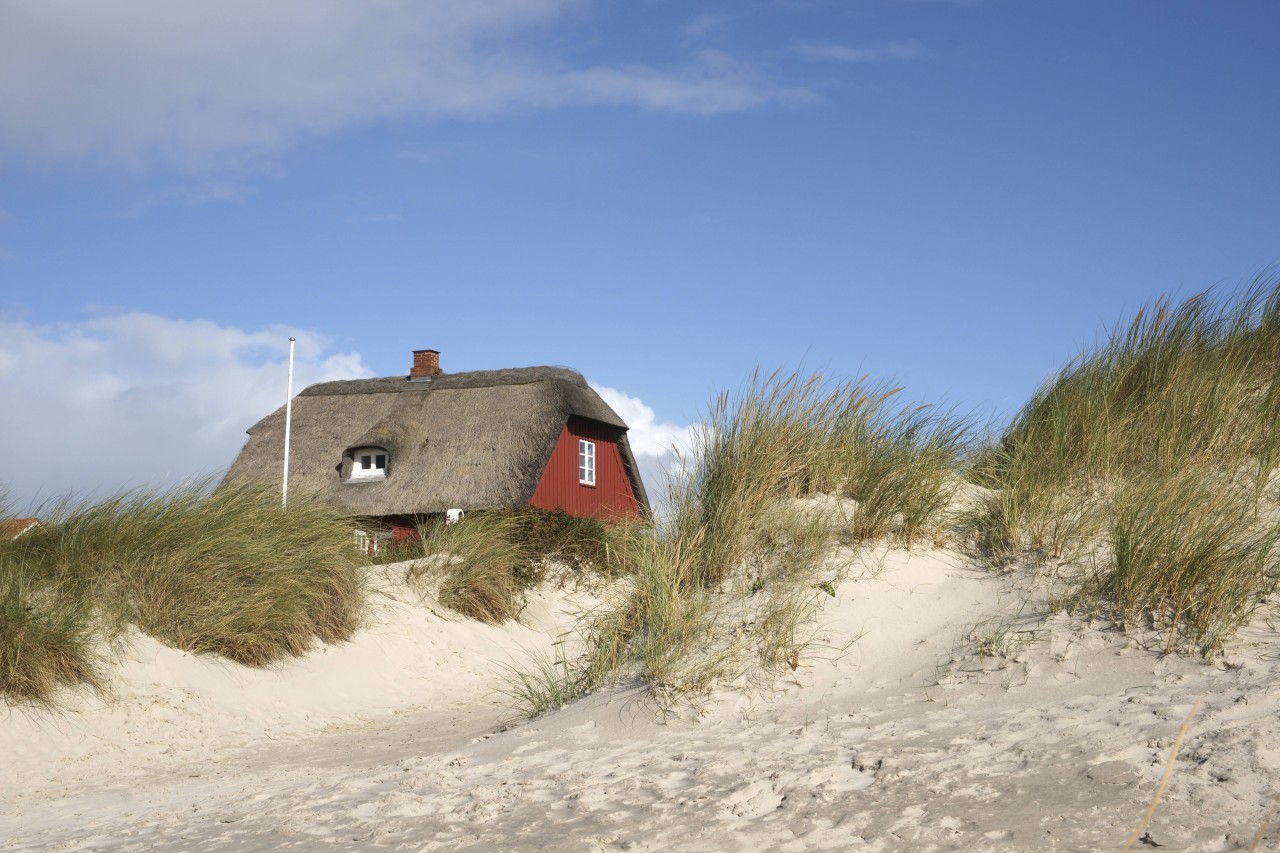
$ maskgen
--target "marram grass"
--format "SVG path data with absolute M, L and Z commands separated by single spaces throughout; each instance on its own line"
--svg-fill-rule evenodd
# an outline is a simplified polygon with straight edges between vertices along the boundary
M 438 597 L 441 604 L 471 618 L 490 623 L 498 623 L 515 618 L 523 607 L 523 587 L 520 576 L 523 565 L 523 554 L 515 538 L 516 522 L 509 513 L 469 513 L 457 524 L 434 523 L 420 530 L 419 542 L 424 555 L 434 558 L 437 571 L 427 571 L 418 563 L 409 572 L 409 580 L 424 582 L 434 579 L 439 581 Z
M 972 477 L 994 492 L 970 520 L 984 551 L 998 561 L 1026 555 L 1045 566 L 1064 561 L 1083 565 L 1076 601 L 1095 601 L 1111 607 L 1128 623 L 1149 622 L 1168 629 L 1167 649 L 1189 645 L 1209 654 L 1221 646 L 1257 603 L 1275 588 L 1276 495 L 1267 490 L 1280 459 L 1280 282 L 1261 278 L 1239 293 L 1205 292 L 1178 304 L 1161 298 L 1074 359 L 1034 395 L 998 440 L 977 454 Z
M 1165 651 L 1172 651 L 1185 642 L 1206 653 L 1217 649 L 1246 622 L 1260 602 L 1277 587 L 1278 571 L 1276 548 L 1280 526 L 1259 519 L 1250 487 L 1224 475 L 1214 476 L 1193 470 L 1186 473 L 1156 474 L 1130 478 L 1110 501 L 1108 538 L 1111 553 L 1091 580 L 1091 591 L 1133 623 L 1149 618 L 1166 632 Z
M 80 686 L 94 687 L 100 683 L 99 662 L 95 650 L 98 631 L 90 608 L 75 597 L 61 595 L 54 586 L 36 580 L 26 566 L 5 561 L 0 563 L 0 697 L 13 702 L 49 703 L 63 687 Z
M 415 563 L 408 573 L 409 581 L 434 589 L 441 604 L 468 617 L 492 624 L 516 618 L 523 608 L 526 590 L 543 581 L 552 561 L 579 573 L 595 573 L 608 576 L 619 572 L 620 544 L 631 534 L 632 526 L 626 523 L 607 523 L 591 518 L 575 518 L 560 510 L 525 509 L 470 512 L 458 523 L 447 524 L 437 519 L 421 526 L 416 540 L 412 540 L 396 553 L 401 560 L 419 556 L 431 559 Z
M 899 404 L 898 389 L 857 381 L 831 384 L 816 376 L 757 373 L 739 392 L 716 397 L 679 472 L 666 483 L 668 519 L 627 539 L 618 557 L 625 579 L 614 603 L 585 626 L 582 653 L 570 660 L 539 661 L 531 671 L 513 674 L 508 690 L 524 713 L 536 714 L 609 684 L 639 678 L 661 706 L 703 695 L 713 685 L 793 670 L 813 643 L 812 616 L 840 578 L 824 563 L 831 544 L 893 535 L 906 542 L 941 527 L 969 434 L 968 425 L 944 412 Z M 848 524 L 799 511 L 794 500 L 816 494 L 854 499 L 857 508 Z
M 89 504 L 66 503 L 40 508 L 43 525 L 12 541 L 0 544 L 0 579 L 6 586 L 0 635 L 0 696 L 20 700 L 49 700 L 57 687 L 94 680 L 93 638 L 110 639 L 130 624 L 169 645 L 192 652 L 220 655 L 244 664 L 259 665 L 305 653 L 315 641 L 334 642 L 348 639 L 360 623 L 365 607 L 364 566 L 351 546 L 351 522 L 303 495 L 292 496 L 288 510 L 282 510 L 276 490 L 234 485 L 211 491 L 205 483 L 164 492 L 134 491 Z

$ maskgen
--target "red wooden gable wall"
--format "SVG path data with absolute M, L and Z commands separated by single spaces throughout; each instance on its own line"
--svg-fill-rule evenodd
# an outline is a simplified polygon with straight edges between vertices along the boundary
M 621 430 L 602 424 L 572 416 L 560 435 L 530 502 L 531 506 L 544 509 L 561 509 L 573 516 L 599 518 L 604 520 L 639 516 L 640 512 L 617 445 Z M 588 486 L 579 483 L 579 439 L 594 441 L 596 445 L 596 485 Z

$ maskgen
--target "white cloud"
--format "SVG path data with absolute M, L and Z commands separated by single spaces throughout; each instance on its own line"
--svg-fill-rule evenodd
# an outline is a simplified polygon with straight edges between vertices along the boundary
M 810 97 L 806 91 L 780 88 L 756 78 L 748 69 L 711 57 L 698 57 L 685 67 L 618 66 L 570 67 L 548 50 L 546 28 L 590 6 L 589 0 L 197 0 L 114 0 L 108 4 L 78 0 L 9 0 L 0 29 L 0 149 L 53 160 L 85 158 L 113 163 L 210 168 L 281 150 L 299 138 L 378 119 L 408 116 L 487 115 L 512 109 L 621 104 L 700 115 L 748 108 L 772 100 Z
M 78 495 L 113 492 L 123 487 L 170 484 L 226 468 L 244 443 L 247 428 L 285 402 L 289 335 L 297 336 L 294 391 L 318 381 L 371 375 L 358 353 L 331 352 L 330 342 L 318 334 L 281 327 L 247 331 L 202 320 L 173 320 L 147 314 L 135 313 L 101 317 L 83 322 L 43 326 L 0 322 L 0 443 L 8 449 L 0 481 L 20 505 L 72 491 Z
M 641 400 L 615 389 L 590 382 L 592 387 L 628 425 L 628 440 L 634 454 L 654 512 L 661 518 L 666 512 L 665 488 L 668 479 L 676 470 L 681 458 L 687 458 L 694 444 L 697 425 L 681 426 L 669 421 L 659 421 L 653 409 Z
M 673 452 L 685 453 L 690 447 L 695 428 L 691 426 L 681 426 L 668 421 L 658 421 L 654 410 L 638 398 L 630 396 L 621 391 L 593 383 L 589 384 L 600 396 L 628 425 L 628 441 L 635 455 L 663 456 Z
M 700 37 L 705 36 L 722 27 L 729 19 L 727 15 L 715 13 L 705 12 L 696 16 L 681 29 L 684 34 L 693 37 Z
M 14 215 L 0 207 L 0 227 L 6 226 L 15 221 Z M 9 250 L 0 244 L 0 262 L 13 260 L 16 256 Z
M 892 60 L 908 60 L 920 58 L 925 52 L 922 44 L 915 39 L 857 48 L 841 44 L 810 41 L 792 43 L 791 50 L 803 58 L 814 61 L 835 62 L 870 63 Z
M 642 66 L 606 67 L 566 72 L 559 77 L 554 98 L 547 104 L 553 106 L 567 103 L 609 105 L 635 104 L 650 109 L 705 115 L 753 108 L 772 100 L 799 102 L 814 100 L 816 96 L 803 89 L 781 89 L 770 86 L 757 79 L 751 67 L 737 61 L 726 53 L 707 50 L 698 55 L 696 64 L 678 75 Z

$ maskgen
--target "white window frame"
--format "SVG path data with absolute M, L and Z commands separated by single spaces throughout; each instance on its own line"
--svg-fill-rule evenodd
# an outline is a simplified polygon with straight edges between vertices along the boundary
M 392 532 L 383 530 L 366 531 L 361 529 L 354 529 L 353 534 L 354 544 L 357 551 L 368 556 L 376 556 L 380 550 L 384 550 L 394 542 L 394 536 Z
M 596 442 L 584 439 L 579 439 L 579 484 L 594 487 L 596 483 Z
M 363 447 L 352 450 L 352 464 L 350 480 L 355 481 L 362 481 L 381 480 L 385 479 L 389 465 L 389 455 L 385 449 L 374 447 Z M 368 467 L 364 467 L 364 463 L 367 459 Z M 379 460 L 383 465 L 378 467 Z

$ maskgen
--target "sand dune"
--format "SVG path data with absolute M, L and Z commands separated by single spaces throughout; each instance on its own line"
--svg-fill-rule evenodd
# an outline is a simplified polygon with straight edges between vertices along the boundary
M 585 593 L 547 589 L 533 597 L 522 624 L 492 627 L 458 619 L 399 584 L 388 569 L 370 626 L 353 640 L 276 669 L 260 671 L 195 657 L 133 635 L 112 675 L 109 697 L 78 697 L 60 718 L 16 709 L 0 719 L 0 840 L 7 848 L 63 850 L 294 849 L 593 850 L 1117 850 L 1150 803 L 1180 725 L 1196 700 L 1202 701 L 1147 839 L 1169 850 L 1248 850 L 1280 790 L 1280 632 L 1262 616 L 1212 665 L 1156 655 L 1111 632 L 1060 616 L 1041 622 L 1034 597 L 1010 577 L 977 571 L 949 552 L 862 554 L 819 616 L 823 644 L 794 674 L 763 692 L 722 691 L 698 707 L 663 716 L 635 689 L 620 689 L 583 700 L 537 721 L 500 729 L 508 711 L 498 689 L 503 668 L 552 647 L 593 599 Z M 1280 825 L 1266 830 L 1257 850 L 1280 849 Z

